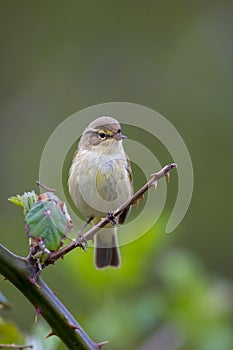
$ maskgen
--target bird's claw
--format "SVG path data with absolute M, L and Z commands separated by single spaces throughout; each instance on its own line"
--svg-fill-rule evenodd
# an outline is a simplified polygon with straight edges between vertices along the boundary
M 113 211 L 109 211 L 107 214 L 108 221 L 114 226 L 117 225 L 117 221 Z
M 86 252 L 86 248 L 88 247 L 88 242 L 86 238 L 84 237 L 82 233 L 78 233 L 78 235 L 76 241 L 76 246 L 80 247 L 80 248 Z

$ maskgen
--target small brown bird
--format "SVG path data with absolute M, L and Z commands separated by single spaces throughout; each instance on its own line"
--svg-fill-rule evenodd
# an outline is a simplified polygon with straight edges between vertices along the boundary
M 127 138 L 121 132 L 121 126 L 117 120 L 108 116 L 104 116 L 92 121 L 84 131 L 79 143 L 77 152 L 75 154 L 70 170 L 68 183 L 69 185 L 69 191 L 75 205 L 85 216 L 89 220 L 93 219 L 94 224 L 98 223 L 107 213 L 116 209 L 128 199 L 132 194 L 132 174 L 129 160 L 123 148 L 122 139 Z M 119 267 L 121 262 L 118 245 L 117 232 L 117 227 L 109 223 L 96 234 L 94 238 L 95 256 L 95 264 L 96 268 L 103 268 L 108 266 Z M 128 213 L 128 209 L 119 216 L 118 221 L 119 225 L 123 223 Z

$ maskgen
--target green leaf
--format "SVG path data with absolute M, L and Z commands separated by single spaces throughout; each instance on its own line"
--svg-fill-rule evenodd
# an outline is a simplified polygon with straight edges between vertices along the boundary
M 11 203 L 15 204 L 15 205 L 23 207 L 23 205 L 22 196 L 18 195 L 16 196 L 12 196 L 9 198 L 8 199 Z
M 6 344 L 15 343 L 15 344 L 24 342 L 23 341 L 23 338 L 18 329 L 13 323 L 9 322 L 5 322 L 1 324 L 0 325 L 0 331 L 1 339 L 1 343 Z
M 26 215 L 37 200 L 38 197 L 37 194 L 33 191 L 29 192 L 25 192 L 22 197 L 23 206 L 24 210 L 24 215 Z
M 28 236 L 35 238 L 43 238 L 44 242 L 46 248 L 53 251 L 59 249 L 61 245 L 61 240 L 65 235 L 67 231 L 67 221 L 65 216 L 63 213 L 56 205 L 53 201 L 47 201 L 43 202 L 39 202 L 35 203 L 26 216 L 25 221 L 28 228 Z
M 38 197 L 37 194 L 33 191 L 30 192 L 26 192 L 22 195 L 18 195 L 10 197 L 8 200 L 12 203 L 18 206 L 23 207 L 24 213 L 25 216 L 37 200 Z

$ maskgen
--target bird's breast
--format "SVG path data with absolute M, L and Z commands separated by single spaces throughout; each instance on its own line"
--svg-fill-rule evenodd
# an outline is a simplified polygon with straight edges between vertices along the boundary
M 91 216 L 90 213 L 94 216 L 102 216 L 102 213 L 107 213 L 108 211 L 117 209 L 120 205 L 130 197 L 132 193 L 132 189 L 127 168 L 127 161 L 125 153 L 113 155 L 101 154 L 97 152 L 90 152 L 84 151 L 74 160 L 73 169 L 70 170 L 77 174 L 75 174 L 76 178 L 76 204 L 82 213 L 87 216 Z

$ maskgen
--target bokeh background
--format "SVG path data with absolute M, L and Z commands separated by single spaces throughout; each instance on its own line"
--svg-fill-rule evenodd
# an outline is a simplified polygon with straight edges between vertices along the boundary
M 35 188 L 41 154 L 48 138 L 55 128 L 70 115 L 86 107 L 104 102 L 123 101 L 145 105 L 161 113 L 174 125 L 184 139 L 191 155 L 195 177 L 194 193 L 190 207 L 183 221 L 171 235 L 165 235 L 166 222 L 175 200 L 177 188 L 177 177 L 173 172 L 165 209 L 157 225 L 139 240 L 122 248 L 122 268 L 118 270 L 94 271 L 92 252 L 73 251 L 62 261 L 44 271 L 42 275 L 95 341 L 110 340 L 105 349 L 170 350 L 233 350 L 232 279 L 233 275 L 232 196 L 233 61 L 232 20 L 233 3 L 229 1 L 117 1 L 51 1 L 0 1 L 1 78 L 0 111 L 0 231 L 1 243 L 19 255 L 27 256 L 28 248 L 21 211 L 6 200 L 9 196 Z M 0 327 L 0 341 L 17 341 L 29 335 L 35 349 L 63 349 L 63 345 L 55 340 L 43 340 L 48 330 L 43 322 L 34 326 L 34 309 L 13 286 L 6 282 L 1 284 L 1 290 L 13 305 L 12 310 L 1 312 L 5 322 L 13 322 L 20 330 L 20 336 L 13 325 L 11 332 L 3 323 Z M 155 148 L 156 157 L 164 164 L 171 160 L 161 145 Z M 135 190 L 142 181 L 142 174 L 135 168 Z

